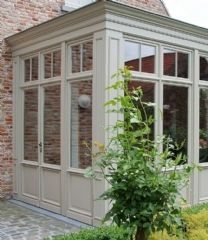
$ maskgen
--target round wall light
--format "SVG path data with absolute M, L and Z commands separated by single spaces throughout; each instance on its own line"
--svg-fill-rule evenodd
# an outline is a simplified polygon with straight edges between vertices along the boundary
M 86 95 L 82 94 L 84 95 L 80 95 L 78 99 L 78 103 L 81 108 L 86 108 L 90 107 L 91 103 L 91 99 L 89 95 Z

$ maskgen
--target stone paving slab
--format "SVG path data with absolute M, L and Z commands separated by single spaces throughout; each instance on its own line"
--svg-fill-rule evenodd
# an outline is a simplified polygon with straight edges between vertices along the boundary
M 79 230 L 79 228 L 70 224 L 36 212 L 31 210 L 14 204 L 6 201 L 4 202 L 0 201 L 0 240 L 41 240 L 47 237 L 51 238 L 53 236 L 61 235 L 67 233 L 73 232 Z

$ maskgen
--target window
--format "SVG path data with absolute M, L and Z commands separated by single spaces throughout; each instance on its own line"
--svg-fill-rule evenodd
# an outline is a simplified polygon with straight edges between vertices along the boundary
M 188 137 L 188 88 L 186 87 L 178 86 L 164 85 L 163 90 L 163 134 L 172 138 L 174 142 L 175 142 L 180 145 L 183 141 L 185 143 L 180 151 L 185 154 L 187 154 L 187 149 L 188 143 L 187 145 Z M 174 153 L 176 154 L 179 152 L 177 151 Z
M 93 46 L 92 41 L 88 41 L 83 43 L 71 46 L 71 73 L 78 73 L 92 70 L 93 53 L 92 46 Z
M 61 50 L 55 50 L 55 51 L 44 54 L 44 78 L 46 79 L 55 77 L 59 77 L 61 74 Z
M 38 90 L 37 88 L 33 88 L 24 91 L 24 160 L 34 161 L 37 162 L 38 160 Z
M 71 87 L 71 149 L 71 159 L 70 166 L 74 168 L 79 168 L 83 169 L 91 165 L 91 156 L 92 134 L 92 81 L 79 81 L 70 83 Z
M 125 44 L 125 66 L 128 66 L 131 70 L 146 73 L 155 73 L 155 64 L 156 48 L 157 47 L 145 44 L 142 44 L 134 42 L 126 41 Z
M 61 93 L 61 89 L 60 85 L 51 85 L 53 86 L 48 86 L 44 87 L 44 140 L 43 148 L 44 152 L 44 163 L 51 164 L 60 165 L 60 114 L 61 102 L 60 104 Z
M 199 161 L 200 163 L 204 162 L 208 162 L 208 89 L 206 88 L 201 88 L 200 91 L 200 107 L 199 122 L 200 126 L 199 137 Z
M 188 78 L 189 76 L 188 71 L 189 57 L 188 53 L 180 52 L 170 49 L 164 49 L 163 52 L 163 75 L 181 78 Z
M 139 87 L 141 87 L 143 94 L 142 101 L 148 103 L 153 103 L 155 102 L 154 97 L 155 99 L 155 84 L 150 82 L 136 81 L 132 80 L 129 84 L 129 90 L 131 90 L 135 89 Z M 152 116 L 154 119 L 154 107 L 145 107 L 144 105 L 147 116 Z M 153 141 L 154 139 L 154 124 L 153 124 L 150 126 L 151 128 L 150 136 Z M 141 108 L 141 112 L 143 113 L 143 111 Z M 139 102 L 138 105 L 139 107 Z M 144 115 L 143 118 L 145 117 Z
M 35 56 L 24 60 L 24 81 L 27 82 L 38 80 L 38 72 L 39 74 L 38 68 L 39 70 L 38 65 L 38 56 Z
M 201 80 L 208 81 L 208 57 L 204 57 L 200 56 L 200 77 L 199 75 L 200 79 Z

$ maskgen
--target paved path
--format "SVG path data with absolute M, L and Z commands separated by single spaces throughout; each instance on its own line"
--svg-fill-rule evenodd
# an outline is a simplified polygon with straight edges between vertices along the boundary
M 25 208 L 21 207 L 9 202 L 0 202 L 0 240 L 40 240 L 44 239 L 44 238 L 71 232 L 79 230 L 78 228 L 70 224 L 55 219 Z

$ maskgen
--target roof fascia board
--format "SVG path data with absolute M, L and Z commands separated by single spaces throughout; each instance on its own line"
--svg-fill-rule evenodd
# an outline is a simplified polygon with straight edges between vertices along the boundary
M 28 29 L 22 32 L 18 33 L 6 38 L 5 40 L 11 45 L 9 46 L 16 46 L 23 43 L 24 42 L 30 41 L 32 39 L 36 39 L 51 33 L 54 33 L 54 36 L 58 34 L 60 34 L 60 30 L 64 32 L 65 28 L 69 27 L 70 26 L 73 28 L 79 24 L 85 25 L 90 24 L 87 22 L 90 21 L 92 25 L 94 19 L 94 24 L 99 20 L 95 18 L 100 18 L 100 21 L 104 21 L 103 16 L 105 16 L 105 8 L 102 6 L 106 3 L 102 2 L 94 3 L 93 3 L 84 7 L 74 11 L 58 17 L 38 25 Z
M 159 41 L 164 43 L 178 45 L 182 45 L 187 48 L 192 48 L 194 47 L 202 49 L 207 48 L 208 40 L 208 38 L 197 37 L 191 34 L 185 33 L 182 31 L 178 31 L 165 27 L 156 25 L 153 23 L 142 21 L 135 21 L 135 19 L 125 18 L 111 13 L 107 13 L 109 14 L 106 14 L 106 28 L 110 30 L 119 31 L 121 32 L 128 37 L 129 36 L 143 38 L 151 40 Z
M 153 13 L 143 10 L 124 5 L 120 4 L 116 2 L 112 2 L 108 0 L 107 4 L 105 5 L 106 9 L 106 11 L 115 15 L 118 15 L 139 21 L 141 21 L 152 24 L 153 25 L 158 26 L 176 31 L 178 31 L 194 35 L 197 37 L 202 37 L 208 39 L 208 29 L 204 28 L 194 25 L 178 20 L 168 17 Z
M 203 28 L 164 16 L 163 16 L 135 8 L 107 0 L 99 1 L 86 6 L 75 11 L 56 18 L 47 22 L 7 38 L 6 39 L 9 43 L 12 46 L 24 43 L 32 39 L 36 39 L 51 33 L 54 33 L 54 36 L 61 33 L 59 31 L 65 32 L 70 30 L 66 27 L 73 26 L 78 26 L 79 23 L 85 23 L 89 20 L 95 19 L 96 17 L 100 17 L 100 21 L 105 21 L 106 14 L 110 13 L 116 16 L 119 16 L 125 19 L 125 18 L 147 23 L 153 26 L 157 26 L 166 29 L 187 34 L 194 36 L 198 38 L 208 39 L 208 29 Z

